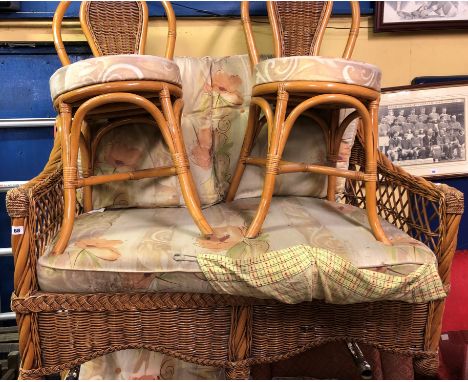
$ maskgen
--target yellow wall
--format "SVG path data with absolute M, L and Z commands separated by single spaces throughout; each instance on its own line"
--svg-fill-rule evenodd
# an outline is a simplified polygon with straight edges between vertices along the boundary
M 424 75 L 453 75 L 468 74 L 468 31 L 394 34 L 396 33 L 373 34 L 372 18 L 362 18 L 359 38 L 353 58 L 359 60 L 375 64 L 381 68 L 383 73 L 383 86 L 394 86 L 408 84 L 413 77 Z M 176 55 L 197 56 L 213 55 L 218 56 L 247 53 L 240 20 L 226 19 L 180 19 L 178 23 L 178 33 L 176 49 Z M 22 22 L 0 21 L 0 41 L 52 41 L 49 22 L 35 22 L 26 24 Z M 340 55 L 346 40 L 346 28 L 349 24 L 349 18 L 333 18 L 326 32 L 321 54 L 328 56 Z M 164 41 L 165 22 L 153 18 L 150 23 L 147 54 L 161 54 L 165 47 L 159 42 Z M 253 25 L 260 51 L 267 54 L 272 52 L 271 32 L 267 24 L 260 23 Z M 67 22 L 64 31 L 65 41 L 79 41 L 84 39 L 77 22 Z

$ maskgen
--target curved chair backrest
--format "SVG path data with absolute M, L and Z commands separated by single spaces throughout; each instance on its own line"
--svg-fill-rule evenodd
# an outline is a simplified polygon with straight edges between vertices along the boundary
M 273 31 L 275 57 L 302 56 L 318 55 L 325 30 L 331 15 L 333 3 L 332 1 L 267 1 L 267 8 L 269 20 Z M 252 65 L 256 65 L 259 61 L 258 51 L 255 45 L 249 13 L 249 1 L 243 1 L 241 7 L 241 15 Z M 347 43 L 342 57 L 348 60 L 351 56 L 359 32 L 360 18 L 359 1 L 351 1 L 352 21 Z
M 145 1 L 83 1 L 80 8 L 80 23 L 94 56 L 98 56 L 122 54 L 144 54 L 148 24 L 148 9 Z M 71 2 L 72 1 L 61 1 L 56 10 L 53 21 L 53 34 L 54 44 L 61 62 L 64 66 L 71 63 L 64 47 L 61 32 L 63 17 Z M 169 1 L 162 1 L 168 20 L 168 30 L 165 57 L 169 59 L 173 59 L 176 35 L 176 23 L 175 14 Z

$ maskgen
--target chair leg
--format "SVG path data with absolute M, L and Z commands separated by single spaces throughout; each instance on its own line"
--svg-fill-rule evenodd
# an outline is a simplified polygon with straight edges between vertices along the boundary
M 288 101 L 288 93 L 281 88 L 278 91 L 273 130 L 271 133 L 271 142 L 268 142 L 269 145 L 266 166 L 265 176 L 261 200 L 255 216 L 246 234 L 246 238 L 254 238 L 258 235 L 263 224 L 269 209 L 273 195 L 275 182 L 276 177 L 278 173 L 279 164 L 284 147 L 286 142 L 282 140 L 284 132 L 284 125 Z
M 228 202 L 232 202 L 237 192 L 242 177 L 245 170 L 246 166 L 245 160 L 250 154 L 253 148 L 256 135 L 259 114 L 257 105 L 251 104 L 249 111 L 249 117 L 247 127 L 244 138 L 243 144 L 241 149 L 240 154 L 233 177 L 232 177 L 230 185 L 227 193 L 226 200 Z
M 329 141 L 327 145 L 328 150 L 327 157 L 328 164 L 332 167 L 336 168 L 337 160 L 337 155 L 339 151 L 340 141 L 341 143 L 341 137 L 338 137 L 339 121 L 339 110 L 333 110 L 331 117 Z M 327 190 L 327 200 L 334 202 L 336 197 L 336 186 L 337 180 L 336 176 L 328 175 Z
M 172 154 L 174 165 L 176 169 L 183 197 L 187 207 L 193 219 L 203 235 L 209 235 L 213 234 L 213 230 L 206 220 L 201 209 L 201 205 L 189 167 L 189 163 L 185 149 L 182 133 L 178 122 L 175 116 L 173 105 L 171 101 L 169 91 L 165 88 L 160 93 L 160 98 L 164 116 L 167 122 L 173 143 L 173 150 Z
M 93 171 L 92 167 L 91 160 L 89 145 L 84 135 L 80 133 L 80 146 L 81 160 L 82 174 L 83 178 L 87 178 L 92 175 Z M 92 204 L 92 186 L 83 186 L 83 206 L 84 212 L 88 212 L 93 209 Z
M 60 104 L 61 130 L 62 155 L 63 171 L 64 203 L 64 213 L 61 227 L 59 237 L 53 249 L 53 254 L 62 254 L 66 247 L 72 232 L 74 222 L 76 205 L 76 193 L 75 184 L 77 176 L 77 172 L 76 163 L 72 163 L 71 154 L 73 150 L 71 137 L 70 133 L 71 129 L 71 117 L 72 109 L 70 105 L 64 104 Z
M 377 120 L 378 107 L 379 103 L 376 101 L 370 104 L 369 110 L 371 126 L 367 126 L 363 119 L 363 125 L 365 133 L 365 141 L 366 165 L 365 172 L 368 178 L 365 182 L 365 187 L 366 209 L 371 229 L 376 239 L 386 244 L 391 244 L 382 228 L 379 220 L 377 206 L 377 164 L 376 160 L 377 156 L 377 142 L 375 142 L 376 137 L 378 137 L 377 130 L 378 129 Z

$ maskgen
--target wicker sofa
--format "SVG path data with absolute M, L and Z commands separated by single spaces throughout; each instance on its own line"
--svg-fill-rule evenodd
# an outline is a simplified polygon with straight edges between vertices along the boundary
M 347 304 L 334 304 L 318 300 L 289 304 L 275 300 L 214 293 L 162 292 L 131 292 L 67 293 L 41 291 L 38 282 L 37 264 L 59 229 L 63 214 L 62 173 L 59 136 L 57 137 L 48 162 L 41 174 L 22 187 L 9 191 L 7 205 L 13 227 L 23 227 L 12 235 L 12 244 L 15 260 L 14 294 L 12 298 L 12 308 L 17 313 L 22 359 L 21 377 L 37 378 L 71 368 L 99 356 L 118 350 L 135 348 L 156 351 L 193 363 L 225 368 L 227 378 L 248 378 L 252 366 L 286 360 L 311 348 L 335 341 L 353 340 L 393 353 L 412 357 L 415 372 L 431 376 L 437 373 L 438 357 L 437 352 L 444 306 L 444 298 L 420 304 L 389 300 Z M 383 155 L 378 156 L 378 208 L 380 216 L 398 228 L 428 246 L 436 256 L 440 278 L 447 292 L 450 285 L 450 268 L 457 241 L 458 226 L 463 210 L 463 195 L 455 189 L 412 176 L 394 165 Z M 365 207 L 364 187 L 361 181 L 347 180 L 341 203 L 361 208 Z M 351 150 L 349 169 L 363 167 L 362 139 L 359 134 Z
M 39 378 L 69 369 L 100 356 L 123 349 L 147 349 L 196 364 L 225 368 L 227 378 L 248 378 L 253 368 L 258 372 L 259 366 L 290 359 L 312 348 L 334 342 L 353 341 L 411 359 L 416 373 L 433 376 L 437 373 L 438 349 L 445 292 L 449 290 L 451 261 L 456 247 L 458 227 L 463 209 L 463 195 L 455 189 L 412 176 L 394 165 L 384 155 L 378 154 L 377 210 L 386 228 L 398 235 L 406 234 L 425 245 L 423 252 L 413 251 L 412 260 L 425 253 L 430 259 L 427 265 L 435 266 L 437 293 L 403 281 L 404 292 L 397 288 L 391 293 L 380 285 L 372 286 L 372 280 L 385 280 L 386 270 L 373 267 L 357 274 L 373 275 L 363 295 L 352 294 L 356 284 L 348 285 L 341 295 L 339 285 L 330 293 L 321 283 L 315 291 L 310 284 L 288 295 L 288 287 L 300 284 L 278 284 L 278 290 L 240 288 L 240 293 L 228 282 L 207 285 L 212 257 L 203 257 L 207 271 L 178 286 L 177 272 L 161 284 L 141 284 L 131 277 L 116 286 L 112 265 L 119 261 L 117 247 L 123 240 L 107 240 L 104 250 L 100 238 L 85 236 L 89 215 L 83 213 L 83 204 L 77 203 L 77 223 L 69 245 L 84 251 L 103 251 L 80 262 L 77 255 L 67 250 L 61 255 L 50 253 L 64 217 L 63 178 L 60 131 L 58 131 L 50 157 L 43 171 L 28 183 L 7 193 L 7 207 L 12 220 L 12 245 L 15 261 L 14 291 L 11 308 L 17 313 L 22 359 L 21 378 Z M 248 186 L 238 190 L 239 201 L 231 205 L 223 202 L 239 154 L 247 120 L 251 89 L 249 64 L 246 56 L 211 59 L 178 58 L 184 91 L 184 114 L 181 125 L 197 190 L 209 221 L 215 211 L 235 211 L 240 215 L 248 215 L 242 201 L 260 196 L 262 175 L 246 172 Z M 126 182 L 114 187 L 93 187 L 93 208 L 99 212 L 93 216 L 114 216 L 126 206 L 138 216 L 159 215 L 181 232 L 181 220 L 188 212 L 181 207 L 180 191 L 169 176 L 166 183 Z M 326 179 L 317 178 L 310 184 L 311 174 L 289 174 L 277 181 L 279 198 L 277 214 L 288 201 L 313 195 L 316 201 L 307 204 L 321 211 L 332 210 L 351 234 L 348 243 L 353 242 L 352 220 L 338 211 L 350 211 L 363 219 L 366 200 L 364 180 L 348 180 L 335 190 L 339 203 L 319 201 L 328 193 Z M 189 230 L 183 234 L 189 250 L 170 248 L 171 256 L 194 264 L 193 255 L 221 252 L 227 258 L 227 250 L 241 261 L 270 254 L 268 266 L 276 261 L 268 241 L 261 241 L 253 251 L 252 242 L 242 237 L 242 229 L 236 226 L 214 226 L 215 234 L 211 239 L 201 239 Z M 112 173 L 117 169 L 140 169 L 132 150 L 115 153 L 104 150 L 110 142 L 103 138 L 93 154 L 93 173 Z M 355 129 L 342 145 L 340 166 L 365 173 L 363 138 Z M 298 147 L 320 147 L 309 123 L 301 131 L 287 156 L 299 151 Z M 278 232 L 289 236 L 287 219 L 268 219 L 263 229 L 272 231 L 272 241 L 281 242 Z M 140 119 L 118 126 L 130 134 L 119 140 L 125 145 L 141 132 Z M 152 158 L 170 158 L 153 140 L 144 135 L 140 142 L 152 142 L 159 152 Z M 309 156 L 292 159 L 313 161 L 324 156 L 312 150 L 305 150 Z M 358 238 L 368 234 L 369 227 L 360 222 Z M 131 227 L 122 223 L 116 235 L 124 235 Z M 163 236 L 156 245 L 168 246 L 168 240 Z M 343 260 L 328 250 L 326 258 Z M 363 242 L 361 254 L 372 255 Z M 315 243 L 315 235 L 309 235 L 309 242 L 305 244 Z M 121 122 L 110 119 L 103 126 Z M 318 241 L 326 248 L 327 237 Z M 92 267 L 96 264 L 103 267 L 98 272 Z M 378 288 L 386 291 L 379 299 Z M 106 227 L 113 226 L 113 220 L 105 222 Z M 279 265 L 283 276 L 289 272 Z M 123 269 L 132 276 L 136 270 Z M 303 289 L 312 289 L 305 298 Z M 149 254 L 158 252 L 150 245 Z M 357 238 L 353 245 L 361 248 Z M 345 281 L 350 274 L 343 271 Z

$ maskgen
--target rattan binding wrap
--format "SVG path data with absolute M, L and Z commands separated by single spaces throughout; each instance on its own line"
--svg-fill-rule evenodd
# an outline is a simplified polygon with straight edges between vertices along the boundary
M 61 164 L 57 156 L 60 147 L 58 138 L 48 163 L 42 174 L 26 185 L 7 194 L 8 210 L 14 222 L 20 221 L 26 226 L 25 235 L 14 236 L 13 248 L 15 256 L 15 295 L 11 303 L 19 320 L 20 348 L 23 355 L 22 378 L 36 378 L 64 370 L 106 353 L 127 348 L 143 348 L 168 354 L 189 362 L 226 368 L 228 378 L 247 378 L 251 365 L 283 360 L 324 343 L 352 339 L 392 352 L 413 356 L 415 371 L 431 375 L 437 372 L 437 351 L 444 301 L 437 301 L 426 304 L 411 304 L 393 301 L 346 305 L 333 305 L 318 301 L 290 306 L 273 301 L 231 296 L 177 293 L 83 294 L 55 294 L 38 292 L 35 271 L 35 262 L 60 226 L 63 206 Z M 449 284 L 449 273 L 456 242 L 460 214 L 463 210 L 463 194 L 447 186 L 437 186 L 423 179 L 409 175 L 379 155 L 379 211 L 386 219 L 427 244 L 435 251 L 439 262 L 439 272 L 444 283 Z M 362 208 L 364 203 L 362 182 L 348 180 L 344 201 Z M 357 141 L 352 151 L 351 168 L 363 166 L 362 145 Z
M 144 44 L 145 36 L 142 36 L 145 17 L 143 9 L 144 5 L 141 1 L 86 1 L 81 4 L 82 27 L 89 32 L 88 38 L 91 38 L 90 45 L 93 49 L 93 53 L 98 56 L 122 54 L 134 54 L 143 53 L 141 50 L 142 43 Z

